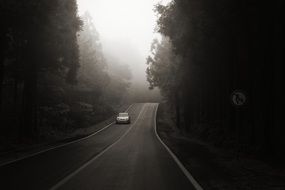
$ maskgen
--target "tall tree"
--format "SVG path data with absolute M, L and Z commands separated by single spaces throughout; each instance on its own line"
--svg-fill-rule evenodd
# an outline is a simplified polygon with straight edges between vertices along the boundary
M 82 17 L 84 24 L 82 30 L 79 34 L 78 40 L 80 52 L 80 63 L 81 67 L 79 71 L 79 79 L 81 82 L 81 84 L 84 84 L 92 88 L 100 93 L 105 86 L 108 85 L 109 79 L 107 72 L 107 64 L 104 56 L 102 50 L 102 46 L 100 41 L 99 34 L 96 29 L 94 25 L 93 20 L 90 14 L 87 11 Z
M 151 46 L 151 55 L 147 59 L 147 64 L 148 66 L 146 71 L 147 75 L 147 80 L 150 85 L 150 89 L 157 87 L 161 90 L 162 95 L 168 99 L 171 104 L 175 107 L 176 119 L 176 123 L 179 128 L 180 126 L 180 105 L 181 93 L 180 88 L 181 78 L 178 73 L 180 68 L 181 61 L 179 56 L 175 55 L 172 44 L 169 38 L 163 35 L 161 42 L 156 39 L 153 42 Z
M 15 61 L 17 70 L 21 72 L 23 83 L 23 98 L 21 119 L 22 121 L 21 134 L 22 138 L 33 138 L 37 136 L 37 98 L 38 80 L 40 72 L 47 70 L 61 71 L 66 77 L 69 82 L 74 83 L 76 76 L 76 72 L 79 66 L 78 56 L 77 33 L 80 28 L 81 22 L 77 14 L 77 7 L 76 0 L 53 1 L 43 0 L 38 1 L 34 0 L 24 2 L 16 0 L 6 1 L 1 4 L 6 11 L 5 17 L 7 25 L 5 29 L 9 28 L 9 33 L 14 44 L 13 48 L 14 54 L 19 55 Z
M 157 5 L 156 9 L 159 15 L 157 24 L 159 32 L 170 38 L 175 54 L 181 57 L 181 63 L 177 75 L 183 78 L 178 83 L 180 87 L 183 100 L 185 127 L 189 130 L 196 130 L 199 125 L 199 131 L 205 131 L 209 134 L 213 132 L 219 134 L 219 140 L 234 138 L 239 144 L 249 144 L 263 147 L 268 150 L 272 150 L 276 147 L 285 142 L 274 138 L 278 132 L 284 133 L 284 130 L 278 127 L 272 128 L 274 122 L 281 123 L 280 118 L 276 120 L 274 114 L 279 114 L 278 103 L 273 104 L 270 100 L 277 96 L 277 89 L 282 88 L 279 80 L 274 80 L 275 68 L 280 68 L 280 52 L 285 49 L 277 43 L 277 38 L 282 41 L 280 30 L 283 31 L 281 23 L 279 19 L 282 14 L 280 7 L 284 7 L 282 0 L 275 3 L 261 3 L 255 0 L 250 2 L 242 1 L 229 1 L 223 0 L 218 2 L 209 0 L 174 0 L 166 6 Z M 248 100 L 247 104 L 238 110 L 229 101 L 230 94 L 236 89 L 242 89 L 246 92 Z M 164 76 L 164 73 L 157 73 L 158 78 Z M 150 86 L 154 85 L 151 79 Z M 174 92 L 169 86 L 167 89 Z

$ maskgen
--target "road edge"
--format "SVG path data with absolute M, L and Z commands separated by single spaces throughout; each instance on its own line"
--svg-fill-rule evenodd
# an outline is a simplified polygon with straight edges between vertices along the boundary
M 182 163 L 177 157 L 170 149 L 162 140 L 159 136 L 157 132 L 157 112 L 159 105 L 159 103 L 158 103 L 155 109 L 154 120 L 154 128 L 155 134 L 157 138 L 167 151 L 171 156 L 181 170 L 194 187 L 197 190 L 203 190 L 203 189 L 200 184 L 196 181 L 189 171 L 186 169 Z
M 131 124 L 130 128 L 117 140 L 108 146 L 102 151 L 98 154 L 85 163 L 77 169 L 65 177 L 49 189 L 52 190 L 56 190 L 66 183 L 67 182 L 73 177 L 86 167 L 93 162 L 118 143 L 132 130 L 134 126 L 137 122 L 139 119 L 141 115 L 145 110 L 145 105 L 143 105 L 143 106 L 139 113 L 137 118 L 133 124 Z

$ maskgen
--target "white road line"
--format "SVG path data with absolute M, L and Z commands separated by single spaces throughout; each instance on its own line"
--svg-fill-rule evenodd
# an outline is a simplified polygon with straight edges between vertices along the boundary
M 0 164 L 0 167 L 16 162 L 22 160 L 38 155 L 52 150 L 66 146 L 72 144 L 82 141 L 91 137 L 99 133 L 108 128 L 116 122 L 113 122 L 111 123 L 99 130 L 85 137 L 63 144 L 46 149 L 24 156 L 21 157 L 16 159 L 5 162 Z M 126 112 L 134 105 L 132 104 L 124 111 Z
M 154 124 L 154 129 L 156 136 L 161 143 L 165 148 L 174 160 L 179 167 L 190 182 L 192 183 L 196 190 L 203 190 L 203 189 L 200 185 L 194 178 L 190 173 L 179 160 L 174 153 L 170 150 L 166 144 L 162 141 L 157 132 L 157 126 L 156 122 L 158 106 L 160 104 L 158 104 L 155 109 Z
M 137 122 L 140 117 L 142 113 L 145 109 L 145 104 L 144 104 L 136 120 L 126 132 L 116 141 L 110 145 L 105 149 L 97 155 L 77 169 L 67 176 L 60 181 L 51 188 L 50 190 L 56 190 L 66 183 L 68 181 L 86 167 L 97 159 L 114 146 L 124 138 L 130 131 Z

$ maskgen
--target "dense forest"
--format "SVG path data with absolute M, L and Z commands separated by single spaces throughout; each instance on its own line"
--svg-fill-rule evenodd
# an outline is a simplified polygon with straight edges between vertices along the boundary
M 89 126 L 105 119 L 115 113 L 114 108 L 121 105 L 129 85 L 129 81 L 131 77 L 130 70 L 114 63 L 110 67 L 103 54 L 99 35 L 88 12 L 79 17 L 76 0 L 32 0 L 28 1 L 12 0 L 1 0 L 0 8 L 1 12 L 1 28 L 0 35 L 1 39 L 0 72 L 0 90 L 1 144 L 8 144 L 12 142 L 29 143 L 37 142 L 59 131 L 66 131 Z
M 249 0 L 63 0 L 0 0 L 0 137 L 0 188 L 5 189 L 190 189 L 285 189 L 285 138 L 284 99 L 282 94 L 284 90 L 284 0 L 267 1 Z
M 174 111 L 173 116 L 177 126 L 181 132 L 194 135 L 202 139 L 220 146 L 231 148 L 236 147 L 241 151 L 253 154 L 279 158 L 284 158 L 285 134 L 283 110 L 284 100 L 281 93 L 284 89 L 284 24 L 284 4 L 282 0 L 272 2 L 225 0 L 220 1 L 202 0 L 175 0 L 165 6 L 159 4 L 155 7 L 158 15 L 157 31 L 163 35 L 162 40 L 154 40 L 151 49 L 151 54 L 147 60 L 148 67 L 146 71 L 150 88 L 160 87 L 163 95 Z M 247 101 L 243 106 L 234 106 L 231 102 L 231 94 L 236 90 L 240 90 L 246 95 Z
M 284 25 L 282 21 L 284 4 L 281 0 L 270 3 L 251 1 L 224 0 L 217 2 L 206 0 L 175 0 L 165 6 L 158 4 L 155 9 L 158 15 L 157 30 L 163 37 L 158 40 L 154 40 L 151 46 L 151 54 L 147 59 L 147 78 L 151 89 L 158 87 L 173 110 L 175 123 L 182 133 L 190 133 L 221 146 L 233 147 L 237 145 L 240 150 L 265 155 L 272 155 L 280 158 L 284 155 L 285 135 L 283 112 L 284 101 L 280 93 L 284 90 L 283 75 L 284 43 Z M 19 142 L 32 143 L 56 132 L 86 127 L 105 119 L 114 113 L 114 109 L 128 99 L 126 93 L 130 85 L 131 73 L 127 66 L 112 60 L 108 62 L 104 56 L 99 34 L 89 13 L 78 16 L 77 0 L 32 0 L 25 2 L 18 0 L 2 0 L 0 5 L 1 15 L 0 88 L 1 143 Z M 231 104 L 231 93 L 240 89 L 247 97 L 246 105 L 238 107 Z

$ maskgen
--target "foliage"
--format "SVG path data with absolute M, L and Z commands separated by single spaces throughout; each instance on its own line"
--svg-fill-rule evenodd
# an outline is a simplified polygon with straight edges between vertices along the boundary
M 76 0 L 57 0 L 53 1 L 43 0 L 32 0 L 24 3 L 18 0 L 3 0 L 0 5 L 1 11 L 1 19 L 4 28 L 0 30 L 1 44 L 0 100 L 1 118 L 3 125 L 3 139 L 8 138 L 16 139 L 24 142 L 36 140 L 40 137 L 56 131 L 66 131 L 82 127 L 86 127 L 101 121 L 114 113 L 113 107 L 121 103 L 129 84 L 130 75 L 129 68 L 115 63 L 108 71 L 109 66 L 103 54 L 99 36 L 90 15 L 86 13 L 79 19 Z
M 188 132 L 197 133 L 204 131 L 200 136 L 211 133 L 211 128 L 215 127 L 217 133 L 220 134 L 218 143 L 224 144 L 234 140 L 238 147 L 242 144 L 261 147 L 265 151 L 279 150 L 280 144 L 285 144 L 279 134 L 284 134 L 284 130 L 278 126 L 285 122 L 280 116 L 281 110 L 278 103 L 270 101 L 280 96 L 276 93 L 285 87 L 280 79 L 282 72 L 276 72 L 275 68 L 280 68 L 282 57 L 280 53 L 283 48 L 281 44 L 284 40 L 282 33 L 282 25 L 281 19 L 283 3 L 279 0 L 277 4 L 261 3 L 255 0 L 250 2 L 239 1 L 183 0 L 174 0 L 165 6 L 159 4 L 155 7 L 158 15 L 157 31 L 168 37 L 175 56 L 180 57 L 179 63 L 171 62 L 177 69 L 172 74 L 169 69 L 163 70 L 169 66 L 169 52 L 161 54 L 162 49 L 169 47 L 165 42 L 158 43 L 161 47 L 155 42 L 152 49 L 156 49 L 148 59 L 149 66 L 147 72 L 151 89 L 157 85 L 163 92 L 169 91 L 166 95 L 170 103 L 181 106 L 176 106 L 176 118 L 183 117 L 178 119 L 177 126 L 183 125 L 183 129 Z M 236 89 L 243 89 L 246 93 L 249 100 L 247 104 L 240 109 L 236 109 L 229 100 L 231 93 Z M 168 94 L 178 94 L 175 99 L 170 99 Z M 167 85 L 166 79 L 172 81 L 173 85 Z M 276 79 L 271 77 L 276 74 Z M 281 154 L 276 151 L 275 154 Z
M 81 29 L 82 22 L 77 15 L 77 5 L 76 0 L 61 0 L 51 1 L 45 0 L 24 2 L 17 0 L 1 1 L 1 18 L 5 21 L 1 31 L 1 35 L 7 43 L 2 47 L 1 52 L 6 52 L 1 55 L 1 87 L 1 110 L 9 110 L 9 113 L 5 112 L 1 113 L 1 122 L 4 123 L 5 128 L 9 129 L 9 125 L 19 125 L 19 135 L 21 140 L 30 139 L 36 139 L 39 131 L 40 114 L 39 107 L 52 104 L 56 102 L 50 101 L 49 95 L 54 95 L 54 86 L 59 86 L 55 89 L 62 89 L 64 83 L 63 79 L 72 84 L 76 83 L 76 74 L 79 67 L 79 58 L 77 40 L 77 32 Z M 12 114 L 14 119 L 20 121 L 16 123 L 8 121 L 7 115 Z M 60 97 L 57 92 L 55 97 Z M 52 76 L 52 78 L 47 78 L 47 76 Z M 9 103 L 12 99 L 13 104 Z M 9 96 L 3 97 L 4 94 Z
M 148 67 L 146 71 L 147 75 L 147 81 L 148 81 L 150 85 L 150 89 L 153 89 L 154 87 L 158 87 L 160 88 L 163 95 L 167 97 L 171 98 L 171 92 L 178 89 L 178 85 L 180 78 L 179 80 L 178 72 L 180 65 L 179 58 L 173 52 L 172 44 L 171 43 L 167 37 L 163 37 L 161 42 L 159 42 L 156 38 L 153 42 L 151 46 L 151 53 L 152 55 L 147 58 L 147 61 Z
M 92 18 L 87 11 L 82 17 L 84 24 L 82 30 L 79 34 L 78 42 L 80 51 L 80 65 L 81 67 L 79 71 L 78 76 L 80 82 L 79 85 L 83 85 L 84 84 L 91 88 L 99 90 L 103 86 L 107 86 L 110 80 L 106 70 L 107 68 L 107 64 L 103 54 L 101 44 L 99 38 L 99 34 L 94 26 Z

